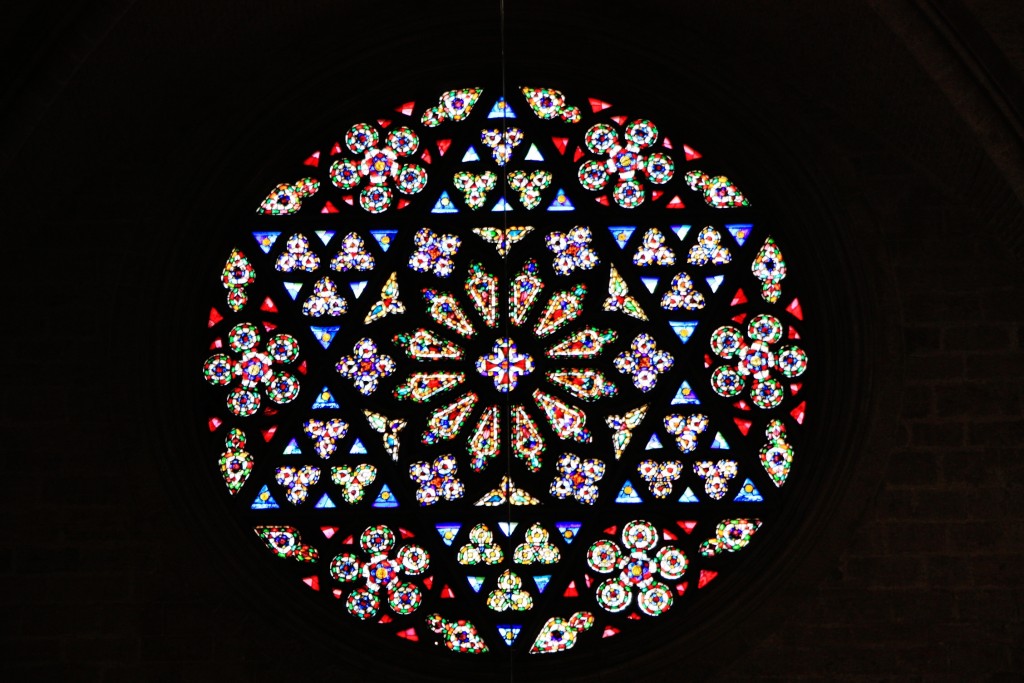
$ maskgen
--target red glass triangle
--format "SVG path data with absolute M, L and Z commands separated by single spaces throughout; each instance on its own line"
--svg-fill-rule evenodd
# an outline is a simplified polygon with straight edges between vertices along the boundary
M 582 149 L 578 146 L 577 145 L 576 151 L 575 149 L 573 160 L 577 161 L 584 156 L 584 153 Z
M 559 137 L 552 137 L 552 140 L 561 155 L 564 155 L 569 142 L 569 138 Z
M 410 204 L 409 200 L 404 199 L 400 199 L 397 205 L 397 209 L 401 210 L 408 206 Z
M 214 308 L 211 308 L 209 316 L 208 327 L 212 327 L 222 320 L 223 320 L 223 316 Z
M 743 291 L 741 287 L 737 292 L 732 300 L 731 305 L 734 306 L 749 302 Z
M 273 425 L 267 429 L 261 430 L 264 440 L 269 443 L 272 440 L 277 429 L 277 425 Z
M 805 417 L 806 405 L 806 401 L 803 401 L 791 411 L 791 415 L 795 421 L 799 424 L 803 423 Z
M 409 628 L 402 631 L 397 632 L 397 636 L 404 639 L 414 642 L 418 642 L 418 636 L 414 628 Z
M 446 599 L 452 599 L 455 597 L 453 592 L 449 586 L 445 584 L 440 592 L 440 597 Z
M 596 200 L 599 204 L 601 204 L 605 206 L 610 206 L 610 202 L 607 196 L 601 196 L 597 197 Z
M 384 624 L 391 623 L 392 619 L 389 615 L 385 614 L 381 618 L 378 622 L 379 623 Z
M 624 125 L 628 117 L 621 115 L 617 116 L 612 116 L 611 119 L 620 125 Z
M 688 145 L 684 144 L 683 148 L 685 155 L 687 161 L 689 161 L 701 158 L 702 156 L 701 154 Z
M 752 421 L 748 420 L 744 420 L 739 418 L 733 418 L 735 423 L 740 431 L 744 436 L 748 435 L 750 429 L 752 425 Z
M 604 532 L 608 534 L 613 535 L 617 533 L 617 526 L 612 526 L 605 529 Z
M 269 332 L 276 329 L 277 325 L 268 321 L 261 321 L 262 326 L 264 327 L 265 331 Z
M 676 585 L 676 591 L 680 596 L 684 595 L 688 587 L 688 582 L 684 581 Z
M 620 630 L 613 626 L 609 625 L 605 627 L 603 633 L 602 638 L 606 638 L 611 637 L 618 634 Z
M 684 521 L 677 521 L 677 525 L 681 527 L 685 532 L 685 533 L 689 535 L 697 525 L 697 521 L 691 520 Z
M 331 201 L 326 201 L 321 211 L 322 214 L 331 214 L 338 213 L 338 209 L 335 206 Z
M 394 110 L 407 116 L 411 116 L 414 110 L 415 106 L 415 101 L 405 103 L 395 108 Z
M 307 367 L 306 360 L 303 360 L 301 364 L 297 367 L 297 371 L 302 374 L 305 375 L 307 371 Z
M 343 195 L 342 200 L 346 203 L 351 206 L 354 206 L 354 196 L 352 195 Z
M 718 575 L 718 572 L 702 569 L 699 576 L 698 585 L 698 590 L 704 587 Z
M 801 306 L 797 298 L 794 298 L 791 303 L 787 306 L 786 310 L 799 320 L 803 320 L 803 315 Z
M 585 574 L 584 577 L 587 588 L 591 587 L 593 582 L 593 578 L 587 574 Z
M 332 156 L 342 153 L 342 148 L 339 142 L 335 142 L 329 154 Z
M 663 136 L 662 141 L 663 146 L 667 149 L 673 149 L 673 145 L 668 137 L 664 137 Z
M 451 139 L 442 139 L 436 141 L 437 146 L 440 154 L 442 157 L 447 152 L 451 144 Z
M 712 362 L 711 358 L 709 354 L 705 354 L 704 358 L 705 364 L 704 362 L 705 368 L 710 368 L 712 364 Z
M 792 395 L 796 395 L 802 388 L 802 383 L 794 383 L 790 385 L 790 390 Z
M 212 349 L 219 349 L 223 347 L 223 342 L 221 338 L 216 338 L 211 344 L 209 348 Z
M 338 531 L 338 527 L 328 526 L 322 526 L 321 530 L 325 537 L 329 539 L 333 537 L 334 534 Z
M 353 535 L 349 535 L 349 536 L 345 538 L 342 542 L 342 544 L 350 545 L 354 543 L 354 540 Z
M 336 599 L 340 599 L 343 595 L 343 591 L 339 589 L 332 589 L 332 594 Z
M 277 414 L 278 410 L 268 405 L 268 406 L 264 408 L 264 414 L 267 416 L 272 416 Z
M 590 106 L 592 107 L 592 111 L 595 113 L 609 108 L 613 105 L 595 98 L 588 98 Z
M 574 581 L 571 581 L 564 593 L 564 597 L 578 597 L 578 592 Z
M 213 432 L 217 430 L 221 426 L 222 422 L 219 418 L 215 417 L 210 417 L 208 420 L 208 425 L 209 431 Z
M 677 195 L 670 200 L 666 206 L 666 208 L 671 209 L 681 209 L 685 208 L 685 205 L 679 196 Z
M 652 190 L 652 194 L 651 199 L 653 201 L 657 201 L 664 194 L 663 191 L 659 190 Z
M 259 309 L 264 311 L 275 313 L 279 312 L 271 298 L 267 296 Z
M 403 539 L 412 538 L 415 536 L 414 533 L 406 529 L 399 527 L 400 534 Z
M 429 164 L 432 163 L 432 157 L 428 149 L 424 147 L 421 157 L 425 163 Z
M 387 128 L 391 124 L 391 120 L 387 119 L 378 119 L 377 121 L 379 125 L 383 128 Z
M 746 411 L 750 411 L 751 409 L 744 399 L 742 399 L 734 403 L 734 407 L 740 410 Z
M 800 339 L 801 337 L 800 336 L 795 329 L 791 326 L 788 331 L 788 335 L 787 335 L 789 339 Z
M 641 619 L 640 615 L 635 612 L 632 612 L 627 618 L 631 620 L 637 620 L 637 621 L 641 620 Z
M 422 581 L 424 585 L 428 590 L 432 589 L 433 579 L 432 575 L 427 577 L 425 577 Z
M 745 320 L 747 316 L 747 314 L 745 313 L 741 313 L 733 317 L 732 320 L 738 323 L 742 324 Z
M 319 591 L 319 580 L 318 576 L 314 575 L 302 579 L 303 583 L 304 583 L 315 591 Z
M 319 151 L 316 151 L 307 158 L 303 163 L 308 166 L 317 167 L 319 163 L 320 153 Z
M 663 529 L 663 539 L 671 541 L 672 540 L 678 540 L 678 537 L 672 532 L 667 529 Z

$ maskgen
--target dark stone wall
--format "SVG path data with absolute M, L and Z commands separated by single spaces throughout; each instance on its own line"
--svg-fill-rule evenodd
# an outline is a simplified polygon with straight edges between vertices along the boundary
M 1024 512 L 1024 308 L 1021 304 L 1024 221 L 1019 46 L 1004 51 L 1007 23 L 1021 22 L 1019 2 L 849 2 L 686 8 L 665 1 L 601 10 L 583 4 L 507 3 L 510 60 L 624 88 L 627 73 L 638 73 L 637 88 L 674 88 L 678 106 L 706 113 L 708 130 L 747 137 L 751 158 L 742 162 L 779 193 L 797 193 L 796 178 L 809 178 L 832 220 L 821 240 L 841 247 L 852 277 L 821 285 L 854 289 L 862 310 L 849 315 L 864 371 L 857 379 L 853 435 L 833 448 L 844 463 L 835 496 L 819 506 L 796 548 L 728 632 L 709 632 L 703 646 L 640 659 L 640 669 L 672 680 L 1013 681 L 1024 679 Z M 317 120 L 359 98 L 346 90 L 346 70 L 378 69 L 381 91 L 443 68 L 479 72 L 495 67 L 496 7 L 467 3 L 425 8 L 409 3 L 381 6 L 171 2 L 89 2 L 65 12 L 21 7 L 6 28 L 4 71 L 9 88 L 2 129 L 5 263 L 2 408 L 5 542 L 1 547 L 3 676 L 8 680 L 151 681 L 326 679 L 369 680 L 376 652 L 358 659 L 306 638 L 302 626 L 243 590 L 255 578 L 238 576 L 218 541 L 218 520 L 205 520 L 193 501 L 209 491 L 174 474 L 181 435 L 166 407 L 184 351 L 181 326 L 195 319 L 195 268 L 218 235 L 214 220 L 234 212 L 267 162 L 297 138 L 294 121 Z M 361 71 L 350 80 L 369 83 L 377 72 Z M 786 175 L 797 158 L 803 175 Z

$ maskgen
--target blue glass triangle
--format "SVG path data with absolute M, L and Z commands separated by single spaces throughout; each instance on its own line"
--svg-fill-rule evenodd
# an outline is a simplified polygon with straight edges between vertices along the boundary
M 340 405 L 338 404 L 327 386 L 324 386 L 312 405 L 312 409 L 316 410 L 323 409 L 339 409 Z
M 531 144 L 531 146 L 528 152 L 525 157 L 525 160 L 536 161 L 544 161 L 543 157 L 537 148 L 535 144 Z
M 725 227 L 733 236 L 741 247 L 743 246 L 751 231 L 753 226 L 752 224 L 726 224 Z
M 496 212 L 503 211 L 512 211 L 513 207 L 507 202 L 503 195 L 492 209 L 492 211 Z
M 518 524 L 518 522 L 498 522 L 498 526 L 507 537 L 511 536 L 511 533 L 514 531 Z
M 364 290 L 368 283 L 367 281 L 357 281 L 349 283 L 350 287 L 352 290 L 355 298 L 359 298 Z
M 710 447 L 712 449 L 722 449 L 726 450 L 730 448 L 728 444 L 720 432 L 717 432 L 713 442 Z
M 320 509 L 335 508 L 336 506 L 326 492 L 325 492 L 318 502 L 316 503 L 315 508 Z
M 461 527 L 461 524 L 451 523 L 449 524 L 436 524 L 435 526 L 441 536 L 442 540 L 446 545 L 451 546 Z
M 271 494 L 267 485 L 264 485 L 258 494 L 251 506 L 251 509 L 257 510 L 270 509 L 279 509 L 279 506 Z
M 673 405 L 682 404 L 688 404 L 699 405 L 700 401 L 696 396 L 688 382 L 684 380 L 680 386 L 675 396 L 671 402 Z
M 571 543 L 576 537 L 577 533 L 581 526 L 581 522 L 556 522 L 556 527 L 562 535 L 566 542 L 567 543 Z
M 697 321 L 669 321 L 669 324 L 679 337 L 684 344 L 688 342 L 693 333 L 694 330 L 697 325 Z
M 562 188 L 557 191 L 555 198 L 547 209 L 547 211 L 574 211 L 575 208 Z
M 457 213 L 458 211 L 448 194 L 447 191 L 443 191 L 433 208 L 431 212 L 434 213 Z
M 398 507 L 398 502 L 391 491 L 387 484 L 384 484 L 379 494 L 376 499 L 372 504 L 373 507 L 380 508 L 391 508 Z
M 658 285 L 659 279 L 655 277 L 640 277 L 642 282 L 649 291 L 649 292 L 653 294 Z
M 479 161 L 479 157 L 474 147 L 471 145 L 466 152 L 462 158 L 462 162 Z
M 613 238 L 620 249 L 625 249 L 627 243 L 637 226 L 609 226 L 609 230 Z
M 705 278 L 710 288 L 713 293 L 717 292 L 718 289 L 724 279 L 724 275 L 717 275 Z
M 683 503 L 698 503 L 699 501 L 690 487 L 687 487 L 678 502 Z
M 301 449 L 296 439 L 292 438 L 286 447 L 283 452 L 284 455 L 292 455 L 301 454 Z
M 359 438 L 356 438 L 350 450 L 350 454 L 367 454 L 367 450 Z
M 491 119 L 496 118 L 517 118 L 511 107 L 505 101 L 504 97 L 500 97 L 495 103 L 487 117 Z
M 267 255 L 281 233 L 279 232 L 252 232 L 253 235 L 262 251 Z
M 671 230 L 676 234 L 681 241 L 685 240 L 687 234 L 691 227 L 690 225 L 674 225 L 670 226 Z
M 484 577 L 480 576 L 466 576 L 474 592 L 479 592 L 482 586 L 484 581 Z
M 642 500 L 633 486 L 630 480 L 627 479 L 615 500 L 616 503 L 638 504 L 642 502 Z
M 326 246 L 333 237 L 336 232 L 329 230 L 318 230 L 314 232 L 320 239 L 325 246 Z
M 537 575 L 533 577 L 538 589 L 542 594 L 550 581 L 552 575 Z
M 507 645 L 511 646 L 521 631 L 521 625 L 502 624 L 497 626 L 500 634 L 505 641 Z
M 387 252 L 390 247 L 391 246 L 398 231 L 395 229 L 383 229 L 379 230 L 371 230 L 370 232 L 376 240 L 383 251 Z
M 287 292 L 292 299 L 295 300 L 299 293 L 303 284 L 299 282 L 282 282 Z
M 663 446 L 658 437 L 656 433 L 651 435 L 651 436 L 646 446 L 645 450 L 661 449 Z
M 318 342 L 321 344 L 324 349 L 329 348 L 340 328 L 339 326 L 311 326 L 310 328 Z
M 733 501 L 737 502 L 763 502 L 763 498 L 751 480 L 747 477 L 740 491 Z

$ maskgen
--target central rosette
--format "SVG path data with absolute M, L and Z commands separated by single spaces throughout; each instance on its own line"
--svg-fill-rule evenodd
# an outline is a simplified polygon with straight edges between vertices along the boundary
M 506 336 L 496 341 L 490 354 L 479 357 L 476 363 L 477 370 L 482 376 L 492 376 L 496 390 L 505 393 L 512 391 L 517 385 L 519 378 L 531 374 L 534 369 L 534 362 L 531 355 L 518 352 L 514 341 Z

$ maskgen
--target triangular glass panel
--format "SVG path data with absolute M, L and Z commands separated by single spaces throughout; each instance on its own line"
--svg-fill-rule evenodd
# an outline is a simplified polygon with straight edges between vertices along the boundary
M 671 229 L 678 237 L 680 241 L 684 241 L 692 225 L 671 225 Z
M 681 527 L 687 535 L 690 535 L 697 524 L 697 521 L 693 520 L 677 520 L 677 525 Z
M 736 497 L 734 499 L 735 502 L 763 502 L 764 499 L 749 477 L 747 478 Z
M 517 118 L 514 112 L 508 103 L 506 102 L 504 97 L 500 97 L 493 106 L 488 116 L 489 119 L 498 118 Z
M 407 116 L 411 116 L 413 114 L 415 107 L 415 101 L 402 104 L 395 108 L 394 110 Z
M 642 282 L 649 291 L 649 292 L 653 294 L 658 285 L 659 279 L 655 277 L 640 277 Z
M 359 298 L 362 293 L 367 285 L 367 281 L 357 281 L 349 283 L 350 287 L 352 290 L 355 298 Z
M 666 206 L 666 208 L 671 209 L 684 209 L 685 205 L 681 198 L 677 195 L 670 200 Z
M 620 249 L 624 249 L 629 239 L 635 230 L 637 226 L 609 226 L 609 230 Z
M 712 449 L 721 449 L 726 450 L 730 449 L 729 445 L 720 432 L 717 432 L 715 437 L 710 447 Z
M 738 289 L 731 302 L 730 306 L 735 306 L 749 302 L 743 291 L 742 288 Z
M 512 211 L 513 207 L 507 202 L 505 197 L 503 195 L 491 210 L 495 212 L 499 212 Z
M 223 320 L 223 316 L 214 308 L 211 308 L 208 321 L 208 327 L 213 327 L 218 323 Z
M 505 641 L 507 645 L 511 646 L 521 631 L 521 625 L 514 625 L 506 624 L 497 626 L 499 633 Z
M 552 140 L 560 154 L 564 155 L 567 148 L 569 142 L 569 138 L 559 137 L 552 137 Z
M 281 233 L 279 232 L 252 232 L 253 235 L 262 251 L 266 254 L 268 254 Z
M 337 532 L 339 528 L 334 526 L 321 526 L 320 528 L 325 537 L 328 539 L 332 538 Z
M 733 419 L 737 427 L 744 436 L 747 436 L 752 425 L 752 421 L 734 417 Z
M 314 232 L 320 239 L 325 246 L 327 245 L 334 236 L 335 232 L 330 230 L 318 230 Z
M 312 405 L 312 409 L 316 410 L 323 409 L 338 409 L 341 407 L 334 398 L 328 387 L 324 386 Z
M 395 633 L 399 637 L 408 640 L 412 642 L 418 642 L 419 638 L 417 633 L 415 629 L 411 627 Z
M 645 450 L 661 449 L 663 446 L 658 437 L 656 433 L 651 435 L 651 436 L 645 448 Z
M 552 575 L 534 575 L 533 578 L 538 588 L 539 592 L 543 593 L 547 586 L 550 581 Z
M 319 150 L 311 154 L 303 163 L 308 166 L 317 167 L 319 164 L 320 154 Z
M 324 349 L 328 349 L 340 329 L 340 326 L 325 326 L 321 327 L 317 326 L 311 326 L 310 328 L 318 342 L 321 344 Z
M 533 161 L 544 161 L 543 157 L 537 148 L 535 144 L 531 144 L 531 146 L 526 155 L 524 160 Z
M 701 154 L 688 145 L 684 144 L 683 147 L 685 156 L 687 161 L 702 158 Z
M 275 313 L 279 312 L 276 306 L 270 297 L 266 297 L 261 305 L 260 310 L 267 312 Z
M 373 507 L 380 508 L 391 508 L 398 507 L 398 502 L 387 484 L 384 484 L 379 494 L 376 499 L 372 504 Z
M 563 594 L 563 597 L 578 597 L 579 594 L 574 580 L 570 582 Z
M 671 403 L 674 405 L 683 404 L 688 404 L 699 405 L 700 403 L 688 382 L 684 380 L 678 390 Z
M 699 501 L 690 487 L 687 487 L 680 498 L 678 502 L 683 503 L 698 503 Z
M 514 531 L 518 524 L 518 522 L 498 522 L 498 526 L 506 536 L 506 537 L 510 537 L 512 532 Z
M 717 291 L 724 279 L 724 275 L 718 275 L 705 278 L 706 281 L 710 288 L 713 294 Z
M 612 116 L 611 119 L 621 126 L 625 124 L 627 117 L 623 115 L 619 115 L 617 116 Z
M 574 211 L 575 207 L 574 206 L 565 193 L 563 189 L 559 189 L 554 199 L 547 209 L 549 211 Z
M 741 248 L 750 234 L 753 226 L 752 224 L 726 224 L 725 226 L 728 231 L 736 240 Z
M 581 522 L 557 522 L 554 524 L 567 543 L 571 543 L 576 537 L 577 533 L 581 526 Z
M 322 214 L 333 214 L 339 212 L 335 205 L 330 201 L 326 201 L 321 211 Z
M 279 509 L 279 506 L 271 494 L 267 485 L 264 485 L 259 492 L 251 506 L 251 509 L 255 510 L 274 509 Z
M 797 298 L 794 298 L 791 303 L 787 306 L 786 310 L 795 317 L 800 320 L 803 320 L 802 308 Z
M 479 161 L 480 159 L 474 147 L 471 145 L 466 152 L 462 158 L 462 162 L 466 162 Z
M 350 450 L 350 454 L 367 454 L 367 450 L 359 438 L 356 438 Z
M 612 106 L 611 104 L 595 98 L 590 97 L 592 98 L 588 98 L 589 103 L 594 113 L 610 108 Z
M 277 425 L 273 425 L 266 429 L 261 429 L 261 433 L 263 437 L 265 442 L 269 443 L 273 438 L 275 434 L 277 429 Z M 267 411 L 271 410 L 270 408 L 266 408 Z
M 457 213 L 458 211 L 448 194 L 447 191 L 443 191 L 441 195 L 435 204 L 431 212 L 444 214 L 451 213 Z
M 337 506 L 335 504 L 331 499 L 327 493 L 325 492 L 318 502 L 315 504 L 315 508 L 319 509 L 334 508 Z
M 602 634 L 602 638 L 606 638 L 611 637 L 616 635 L 621 631 L 615 627 L 610 625 L 606 625 Z
M 697 321 L 669 321 L 669 324 L 684 344 L 688 342 L 693 333 L 694 330 L 697 325 Z
M 290 297 L 295 301 L 302 287 L 302 282 L 282 282 L 285 288 Z
M 449 585 L 445 584 L 441 589 L 439 594 L 440 598 L 445 599 L 454 599 L 455 595 Z
M 698 590 L 704 587 L 712 580 L 718 575 L 718 572 L 704 569 L 702 569 L 699 576 L 698 585 Z
M 296 439 L 292 438 L 286 447 L 283 452 L 284 455 L 292 455 L 301 454 L 301 449 Z
M 635 489 L 630 480 L 627 479 L 617 496 L 615 500 L 616 503 L 635 504 L 641 503 L 642 500 Z
M 395 229 L 382 229 L 380 230 L 371 230 L 370 232 L 379 244 L 382 250 L 386 252 L 391 246 L 398 231 Z
M 435 526 L 443 541 L 446 545 L 451 546 L 455 539 L 462 525 L 455 523 L 443 523 L 441 524 L 436 524 Z
M 443 157 L 449 148 L 451 144 L 451 139 L 441 139 L 436 142 L 440 155 Z
M 484 581 L 484 577 L 480 576 L 467 576 L 467 579 L 470 585 L 474 592 L 479 592 L 483 585 Z

